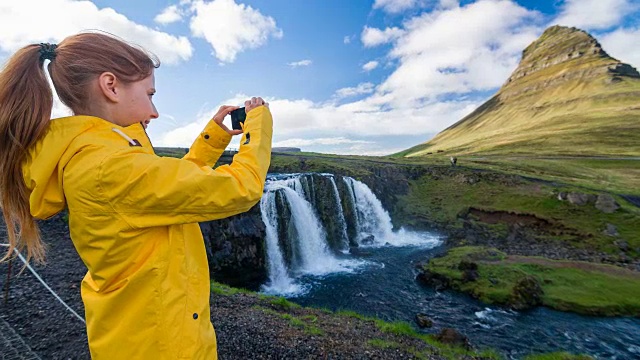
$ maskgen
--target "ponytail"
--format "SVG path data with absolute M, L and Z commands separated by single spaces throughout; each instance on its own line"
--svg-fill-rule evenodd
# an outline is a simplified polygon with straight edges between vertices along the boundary
M 44 262 L 45 249 L 35 219 L 31 216 L 29 200 L 30 190 L 25 183 L 22 168 L 32 146 L 45 135 L 49 124 L 53 102 L 53 95 L 45 73 L 44 60 L 51 60 L 47 67 L 54 87 L 60 100 L 76 114 L 88 114 L 91 101 L 90 83 L 104 72 L 113 72 L 123 84 L 141 80 L 151 75 L 160 64 L 157 58 L 140 47 L 126 42 L 110 34 L 102 32 L 88 32 L 69 36 L 58 45 L 44 44 L 26 46 L 13 55 L 0 73 L 0 155 L 0 205 L 7 229 L 9 246 L 8 252 L 1 258 L 0 262 L 9 258 L 15 249 L 22 251 L 26 248 L 28 260 L 32 258 L 39 262 Z
M 30 45 L 21 49 L 9 59 L 5 67 L 0 73 L 0 145 L 0 203 L 8 235 L 9 249 L 0 261 L 4 261 L 11 256 L 15 248 L 21 251 L 26 248 L 28 260 L 32 258 L 39 262 L 44 262 L 45 247 L 41 239 L 38 227 L 30 212 L 29 200 L 30 192 L 25 183 L 22 170 L 23 163 L 27 158 L 29 150 L 47 131 L 53 104 L 53 95 L 44 70 L 44 59 L 41 54 L 42 45 Z

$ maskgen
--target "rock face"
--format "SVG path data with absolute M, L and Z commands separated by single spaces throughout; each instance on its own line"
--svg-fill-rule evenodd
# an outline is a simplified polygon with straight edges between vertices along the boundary
M 244 287 L 252 289 L 258 289 L 259 285 L 265 282 L 268 276 L 266 264 L 266 247 L 264 242 L 265 234 L 265 228 L 260 215 L 260 209 L 257 204 L 249 212 L 224 219 L 201 223 L 201 228 L 204 237 L 208 255 L 210 271 L 212 279 L 234 286 Z

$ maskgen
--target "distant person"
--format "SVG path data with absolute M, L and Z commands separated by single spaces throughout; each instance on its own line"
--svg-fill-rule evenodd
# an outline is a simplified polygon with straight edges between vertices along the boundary
M 451 166 L 455 167 L 457 162 L 457 157 L 451 156 L 450 158 Z
M 93 359 L 217 359 L 215 332 L 210 320 L 210 278 L 203 237 L 197 223 L 226 217 L 249 210 L 261 197 L 270 160 L 272 133 L 272 117 L 267 105 L 259 96 L 245 101 L 247 115 L 243 133 L 251 134 L 251 142 L 242 146 L 232 165 L 211 169 L 233 136 L 243 131 L 227 129 L 222 120 L 237 106 L 222 105 L 182 159 L 156 156 L 143 129 L 149 120 L 159 117 L 151 98 L 155 94 L 154 71 L 160 64 L 145 51 L 104 33 L 82 33 L 65 38 L 60 44 L 32 44 L 18 50 L 9 60 L 0 74 L 0 203 L 8 231 L 9 250 L 2 260 L 8 260 L 15 248 L 26 251 L 28 260 L 44 261 L 45 249 L 35 220 L 49 218 L 68 207 L 70 236 L 88 271 L 80 286 L 85 309 L 89 347 Z M 60 100 L 73 111 L 74 116 L 50 120 L 53 99 L 44 68 L 45 59 L 50 61 L 47 68 Z

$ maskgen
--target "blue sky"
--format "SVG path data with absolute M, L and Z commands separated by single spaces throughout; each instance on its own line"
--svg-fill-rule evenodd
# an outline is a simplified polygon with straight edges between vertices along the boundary
M 640 62 L 640 0 L 491 0 L 469 1 L 445 0 L 166 0 L 150 1 L 110 0 L 77 1 L 67 0 L 3 0 L 0 4 L 0 59 L 3 63 L 12 52 L 29 43 L 56 42 L 83 30 L 98 29 L 113 33 L 144 47 L 158 56 L 163 64 L 156 72 L 156 104 L 161 116 L 148 127 L 155 146 L 189 146 L 213 113 L 222 104 L 241 104 L 248 96 L 261 96 L 269 101 L 274 115 L 274 146 L 298 146 L 304 150 L 330 153 L 385 155 L 423 142 L 470 112 L 497 91 L 518 64 L 522 50 L 549 26 L 556 24 L 578 27 L 594 35 L 609 54 L 639 69 Z M 54 107 L 54 116 L 66 116 L 67 110 L 58 102 Z

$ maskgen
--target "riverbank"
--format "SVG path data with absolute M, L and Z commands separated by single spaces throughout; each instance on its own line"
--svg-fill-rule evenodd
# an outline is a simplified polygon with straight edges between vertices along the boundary
M 464 292 L 486 303 L 506 306 L 516 310 L 526 310 L 540 305 L 563 311 L 570 311 L 585 315 L 600 316 L 627 316 L 640 317 L 640 273 L 619 267 L 583 262 L 549 260 L 541 257 L 508 256 L 504 253 L 492 248 L 467 246 L 454 248 L 448 251 L 444 256 L 432 259 L 426 264 L 420 266 L 419 280 L 440 290 L 452 289 Z
M 302 308 L 283 299 L 241 291 L 214 283 L 212 287 L 211 308 L 212 320 L 217 332 L 219 355 L 220 359 L 271 359 L 275 358 L 310 359 L 338 358 L 343 359 L 431 359 L 464 358 L 469 359 L 498 358 L 493 352 L 478 353 L 461 348 L 439 344 L 432 335 L 418 334 L 408 323 L 388 323 L 347 312 L 341 313 L 309 308 Z M 20 265 L 14 261 L 6 301 L 3 292 L 0 301 L 0 318 L 6 321 L 35 353 L 44 359 L 89 359 L 85 326 L 49 293 L 27 269 L 18 275 Z M 69 306 L 80 314 L 84 314 L 79 285 L 86 271 L 69 238 L 67 225 L 61 214 L 40 223 L 43 236 L 48 245 L 47 265 L 35 267 L 36 271 Z M 7 286 L 8 263 L 1 263 L 0 268 L 0 288 L 5 290 Z

